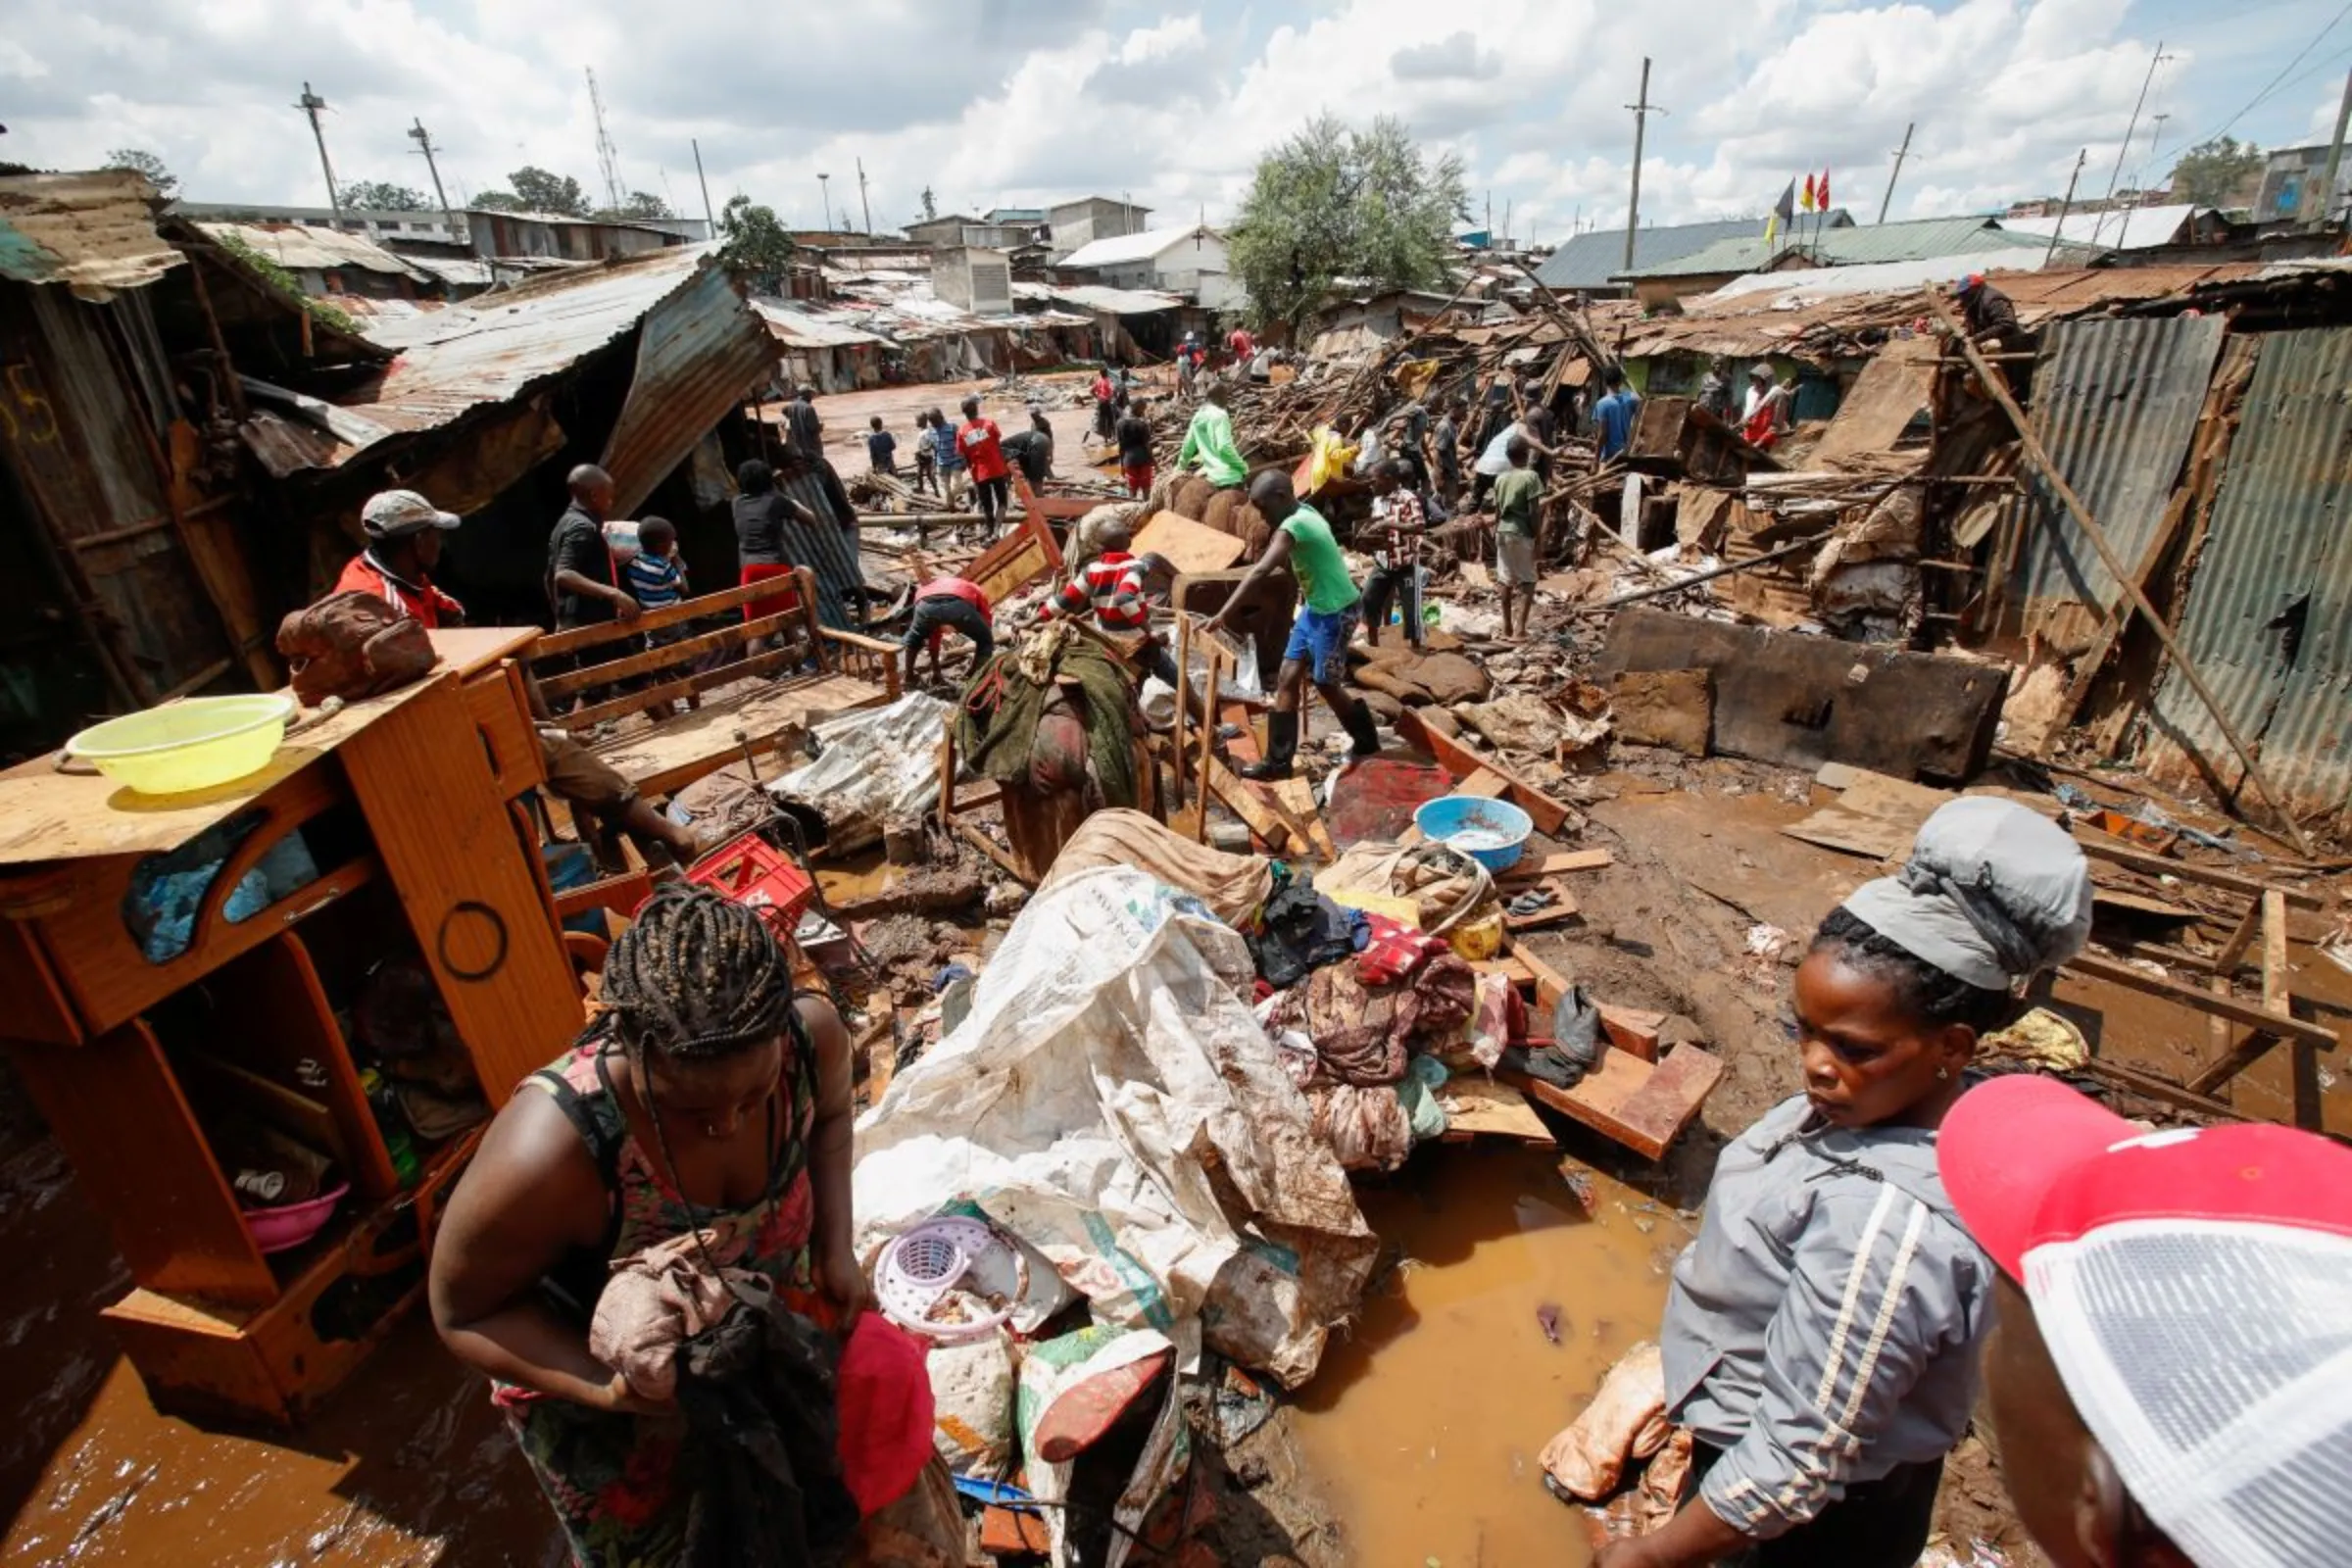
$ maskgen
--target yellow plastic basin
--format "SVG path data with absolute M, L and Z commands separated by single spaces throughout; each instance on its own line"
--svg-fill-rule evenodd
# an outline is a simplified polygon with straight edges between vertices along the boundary
M 278 748 L 296 705 L 290 692 L 188 699 L 104 722 L 74 735 L 65 747 L 69 756 L 94 764 L 107 776 L 142 794 L 169 794 L 198 791 L 233 781 L 266 767 Z

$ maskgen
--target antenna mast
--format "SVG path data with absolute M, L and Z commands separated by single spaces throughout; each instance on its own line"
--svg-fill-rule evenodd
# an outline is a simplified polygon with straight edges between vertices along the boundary
M 600 171 L 607 189 L 610 208 L 616 212 L 622 207 L 622 194 L 617 167 L 617 153 L 607 128 L 605 113 L 593 68 L 584 68 L 596 129 L 596 142 Z

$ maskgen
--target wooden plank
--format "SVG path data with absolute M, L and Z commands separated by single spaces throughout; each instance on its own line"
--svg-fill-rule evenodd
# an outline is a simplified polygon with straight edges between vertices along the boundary
M 1497 760 L 1470 751 L 1455 739 L 1422 722 L 1416 710 L 1407 707 L 1396 726 L 1407 743 L 1427 752 L 1458 778 L 1466 778 L 1485 768 L 1506 780 L 1506 798 L 1528 812 L 1539 831 L 1556 836 L 1574 813 L 1571 808 L 1519 778 Z
M 1505 928 L 1516 933 L 1549 928 L 1578 917 L 1580 911 L 1576 901 L 1563 885 L 1554 880 L 1538 884 L 1543 890 L 1552 895 L 1552 902 L 1532 913 L 1522 915 L 1505 912 Z
M 978 586 L 992 605 L 1003 604 L 1039 577 L 1060 571 L 1065 562 L 1047 519 L 1033 512 L 957 573 Z
M 1156 513 L 1133 537 L 1132 550 L 1136 555 L 1156 554 L 1171 562 L 1179 574 L 1221 571 L 1236 565 L 1248 549 L 1246 541 L 1167 510 Z
M 849 676 L 816 675 L 766 685 L 754 692 L 714 702 L 638 733 L 617 737 L 592 749 L 594 754 L 623 774 L 646 795 L 670 794 L 741 758 L 747 741 L 756 754 L 789 731 L 808 728 L 818 720 L 857 710 L 883 706 L 889 701 L 886 690 Z
M 305 1092 L 324 1103 L 338 1122 L 346 1170 L 363 1199 L 381 1201 L 399 1194 L 399 1183 L 344 1035 L 306 944 L 289 929 L 241 959 L 221 977 L 238 998 L 237 1010 L 245 1034 L 235 1049 L 270 1068 L 279 1082 L 300 1082 L 300 1063 L 307 1057 L 324 1071 L 326 1084 Z
M 461 676 L 469 679 L 510 659 L 537 657 L 536 645 L 546 634 L 538 627 L 484 626 L 429 629 L 428 636 L 443 666 L 456 669 Z
M 632 622 L 603 622 L 541 635 L 531 653 L 534 662 L 734 610 L 760 599 L 793 591 L 793 584 L 781 575 L 693 598 L 661 610 L 644 612 Z
M 1293 826 L 1268 797 L 1231 771 L 1211 754 L 1204 762 L 1204 777 L 1215 794 L 1249 825 L 1254 835 L 1277 853 L 1286 853 Z M 1301 827 L 1298 842 L 1302 849 L 1308 842 Z
M 2279 889 L 2267 890 L 2261 902 L 2263 933 L 2263 1004 L 2266 1011 L 2282 1018 L 2291 1016 L 2288 915 L 2284 895 Z M 2307 1040 L 2290 1041 L 2290 1085 L 2294 1125 L 2306 1132 L 2325 1133 L 2325 1117 L 2317 1048 Z
M 1660 1012 L 1602 1004 L 1598 1008 L 1602 1028 L 1612 1046 L 1646 1061 L 1657 1061 L 1662 1048 L 1661 1036 L 1668 1016 Z
M 1482 961 L 1471 965 L 1478 973 L 1500 974 L 1516 987 L 1535 987 L 1539 981 L 1536 972 L 1516 953 L 1506 952 L 1495 958 Z
M 1011 856 L 989 836 L 974 824 L 959 818 L 954 822 L 954 830 L 957 836 L 985 855 L 1015 880 L 1026 886 L 1034 885 Z
M 593 729 L 597 724 L 625 717 L 741 681 L 770 676 L 805 661 L 807 651 L 795 645 L 735 662 L 712 670 L 688 675 L 576 710 L 557 720 L 565 730 L 578 733 Z M 655 722 L 667 722 L 674 713 Z
M 2076 826 L 2073 836 L 2087 856 L 2150 875 L 2167 875 L 2259 899 L 2273 886 L 2257 878 L 2170 858 L 2121 842 L 2094 829 Z M 2321 909 L 2326 906 L 2319 896 L 2294 888 L 2280 888 L 2289 906 L 2307 909 Z
M 1548 1145 L 1555 1142 L 1549 1130 L 1520 1091 L 1476 1072 L 1463 1072 L 1449 1079 L 1437 1092 L 1446 1113 L 1447 1128 L 1444 1141 L 1456 1144 L 1483 1137 L 1503 1138 L 1530 1144 Z
M 1506 936 L 1506 953 L 1534 975 L 1539 1006 L 1547 1013 L 1573 989 L 1573 981 L 1528 949 L 1514 943 Z
M 341 750 L 343 764 L 423 957 L 493 1109 L 503 1104 L 525 1076 L 551 1058 L 579 1026 L 579 997 L 558 930 L 547 919 L 537 871 L 503 806 L 454 678 L 444 678 L 392 720 L 373 726 Z
M 1498 1073 L 1496 1077 L 1543 1103 L 1653 1161 L 1659 1159 L 1699 1111 L 1725 1070 L 1720 1059 L 1695 1045 L 1682 1045 L 1653 1066 L 1614 1048 L 1604 1048 L 1599 1061 L 1573 1089 L 1561 1090 L 1523 1075 Z
M 105 1218 L 117 1250 L 137 1283 L 149 1289 L 242 1305 L 263 1305 L 276 1298 L 278 1283 L 258 1249 L 155 1035 L 144 1021 L 135 1020 L 73 1051 L 12 1045 L 10 1059 L 74 1171 L 83 1198 Z
M 1294 777 L 1272 785 L 1272 791 L 1279 805 L 1304 828 L 1315 853 L 1327 862 L 1339 859 L 1339 852 L 1329 832 L 1316 802 L 1312 783 L 1303 777 Z
M 2086 953 L 2069 961 L 2063 970 L 2079 979 L 2098 980 L 2174 1002 L 2197 1011 L 2258 1029 L 2269 1029 L 2291 1041 L 2303 1041 L 2321 1050 L 2333 1050 L 2336 1042 L 2333 1032 L 2299 1019 L 2274 1016 L 2260 1005 L 2232 996 L 2214 995 L 2179 981 L 2147 974 L 2133 966 Z
M 180 1051 L 176 1062 L 190 1088 L 207 1105 L 221 1104 L 254 1116 L 349 1169 L 353 1157 L 343 1131 L 330 1107 L 320 1101 L 203 1050 L 190 1048 Z
M 1613 852 L 1605 849 L 1554 852 L 1539 857 L 1525 858 L 1501 874 L 1501 880 L 1539 880 L 1548 877 L 1610 868 L 1614 863 Z
M 690 666 L 704 656 L 740 647 L 753 638 L 769 636 L 794 623 L 806 623 L 806 612 L 794 610 L 732 625 L 637 652 L 607 662 L 540 678 L 541 694 L 551 705 L 581 691 L 608 685 L 673 666 Z
M 2156 1102 L 2229 1121 L 2241 1121 L 2245 1118 L 2231 1106 L 2205 1095 L 2137 1069 L 2092 1057 L 2085 1065 L 2091 1074 L 2119 1087 Z

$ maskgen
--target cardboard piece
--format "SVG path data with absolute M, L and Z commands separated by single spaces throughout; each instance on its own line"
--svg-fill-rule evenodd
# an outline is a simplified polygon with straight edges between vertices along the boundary
M 1240 561 L 1248 548 L 1245 541 L 1166 510 L 1154 514 L 1133 537 L 1132 550 L 1135 555 L 1157 554 L 1171 562 L 1179 573 L 1222 572 Z

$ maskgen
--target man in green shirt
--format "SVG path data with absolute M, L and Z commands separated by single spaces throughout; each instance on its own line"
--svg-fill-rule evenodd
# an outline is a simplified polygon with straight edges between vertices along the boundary
M 1531 447 L 1524 439 L 1514 436 L 1505 448 L 1510 467 L 1495 480 L 1491 497 L 1496 527 L 1496 572 L 1502 591 L 1503 640 L 1516 641 L 1529 634 L 1537 574 L 1537 539 L 1544 485 L 1541 476 L 1530 466 Z
M 1218 489 L 1241 485 L 1248 476 L 1248 468 L 1236 442 L 1231 416 L 1224 405 L 1229 395 L 1221 385 L 1212 385 L 1201 394 L 1202 402 L 1190 423 L 1176 462 L 1180 470 L 1197 466 Z
M 1310 678 L 1352 741 L 1351 761 L 1373 758 L 1381 748 L 1376 723 L 1368 708 L 1346 690 L 1347 653 L 1358 621 L 1361 596 L 1327 520 L 1298 500 L 1290 475 L 1271 469 L 1253 481 L 1249 499 L 1275 531 L 1265 552 L 1208 626 L 1212 632 L 1225 632 L 1231 608 L 1245 602 L 1261 579 L 1288 565 L 1298 578 L 1304 601 L 1297 615 L 1280 670 L 1264 760 L 1238 769 L 1248 779 L 1281 780 L 1291 776 L 1299 738 L 1303 691 Z

